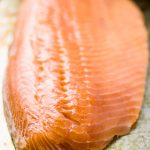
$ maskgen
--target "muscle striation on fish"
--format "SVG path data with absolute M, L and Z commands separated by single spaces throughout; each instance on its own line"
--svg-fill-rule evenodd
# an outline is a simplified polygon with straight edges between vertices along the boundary
M 10 132 L 12 136 L 15 146 L 19 150 L 100 150 L 106 147 L 115 136 L 120 136 L 128 133 L 138 118 L 141 108 L 144 91 L 148 61 L 148 51 L 147 32 L 145 28 L 143 18 L 137 7 L 130 0 L 24 0 L 21 7 L 15 34 L 14 41 L 10 49 L 9 56 L 9 63 L 7 69 L 4 87 L 4 98 L 5 114 Z

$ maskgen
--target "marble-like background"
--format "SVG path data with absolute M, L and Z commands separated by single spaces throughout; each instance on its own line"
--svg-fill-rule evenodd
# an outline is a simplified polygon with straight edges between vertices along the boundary
M 0 0 L 0 150 L 15 150 L 15 149 L 12 143 L 11 138 L 8 131 L 4 116 L 3 111 L 3 100 L 2 89 L 4 77 L 5 70 L 7 62 L 7 57 L 8 49 L 13 38 L 13 31 L 14 25 L 16 21 L 16 17 L 19 1 L 17 0 Z

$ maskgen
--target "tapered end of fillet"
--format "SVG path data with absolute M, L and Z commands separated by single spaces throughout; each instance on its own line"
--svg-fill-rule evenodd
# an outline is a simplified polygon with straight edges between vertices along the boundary
M 114 136 L 120 136 L 128 133 L 138 117 L 140 112 L 144 91 L 148 61 L 147 34 L 141 13 L 131 1 L 125 0 L 89 0 L 85 1 L 77 0 L 25 0 L 21 8 L 14 41 L 9 54 L 9 63 L 7 69 L 4 90 L 4 98 L 6 119 L 16 148 L 22 150 L 100 150 L 107 146 L 112 140 Z

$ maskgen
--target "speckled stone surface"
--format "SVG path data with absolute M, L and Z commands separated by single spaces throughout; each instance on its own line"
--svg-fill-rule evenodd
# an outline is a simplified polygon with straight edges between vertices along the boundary
M 16 14 L 18 6 L 18 1 L 16 0 L 0 0 L 0 150 L 15 150 L 11 140 L 11 138 L 8 131 L 3 112 L 3 104 L 2 89 L 4 77 L 4 74 L 7 62 L 7 54 L 9 46 L 13 38 L 12 33 L 14 25 L 16 21 Z
M 11 140 L 7 127 L 3 113 L 3 106 L 2 91 L 2 87 L 4 76 L 4 74 L 7 62 L 7 55 L 8 49 L 13 37 L 12 38 L 12 33 L 14 25 L 16 20 L 16 16 L 19 4 L 19 0 L 0 0 L 0 150 L 14 150 L 14 147 Z M 108 150 L 150 150 L 150 66 L 149 68 L 148 77 L 147 81 L 146 92 L 142 109 L 140 117 L 134 129 L 127 135 L 117 139 L 118 140 L 114 140 L 114 142 L 105 149 Z M 150 31 L 150 1 L 148 0 L 135 0 L 139 5 L 145 14 L 146 21 L 146 25 Z

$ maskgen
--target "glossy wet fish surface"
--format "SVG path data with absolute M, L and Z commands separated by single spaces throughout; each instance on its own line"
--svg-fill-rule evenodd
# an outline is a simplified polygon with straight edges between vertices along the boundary
M 101 150 L 116 136 L 127 134 L 138 118 L 141 107 L 144 91 L 148 61 L 147 40 L 147 33 L 144 25 L 143 18 L 140 12 L 133 3 L 127 0 L 71 0 L 26 0 L 22 3 L 14 40 L 9 53 L 9 60 L 4 87 L 4 96 L 5 114 L 12 138 L 17 149 L 24 150 Z

